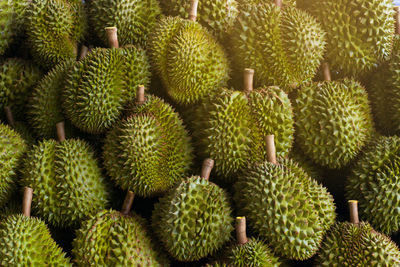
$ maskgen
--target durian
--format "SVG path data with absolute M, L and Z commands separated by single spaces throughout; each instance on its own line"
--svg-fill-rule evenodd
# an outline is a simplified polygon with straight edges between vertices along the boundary
M 152 223 L 155 232 L 171 256 L 180 261 L 194 261 L 205 257 L 219 249 L 229 240 L 232 229 L 233 218 L 231 216 L 231 210 L 227 193 L 222 189 L 216 185 L 208 181 L 209 176 L 214 161 L 208 159 L 204 161 L 202 173 L 201 177 L 197 176 L 193 176 L 180 183 L 163 197 L 159 201 L 155 206 L 152 217 Z

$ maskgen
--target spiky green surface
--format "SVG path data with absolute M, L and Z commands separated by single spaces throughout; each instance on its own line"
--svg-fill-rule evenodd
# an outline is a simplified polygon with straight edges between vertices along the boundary
M 294 125 L 292 107 L 289 99 L 286 93 L 277 87 L 265 87 L 252 91 L 248 97 L 242 92 L 225 89 L 206 99 L 195 113 L 196 117 L 194 120 L 195 127 L 194 136 L 199 148 L 198 150 L 202 157 L 209 157 L 215 159 L 215 170 L 217 174 L 231 181 L 235 179 L 235 174 L 240 170 L 247 165 L 249 160 L 253 162 L 264 160 L 266 155 L 264 139 L 266 135 L 273 134 L 276 136 L 276 148 L 278 156 L 287 156 L 292 146 L 294 130 Z
M 76 233 L 77 235 L 73 242 L 73 253 L 77 266 L 105 266 L 168 266 L 168 260 L 156 250 L 154 245 L 148 235 L 144 219 L 135 214 L 124 216 L 120 212 L 111 210 L 106 210 L 98 213 L 83 223 L 81 227 Z
M 8 126 L 0 123 L 0 186 L 0 206 L 4 204 L 11 196 L 16 186 L 16 179 L 17 169 L 24 153 L 27 148 L 27 146 L 25 142 L 19 134 Z
M 216 41 L 213 36 L 198 23 L 175 17 L 165 17 L 159 21 L 149 38 L 149 52 L 155 69 L 158 73 L 172 99 L 180 104 L 188 105 L 198 102 L 213 91 L 225 85 L 229 77 L 229 71 L 228 60 L 223 49 Z
M 238 4 L 236 0 L 207 0 L 203 1 L 199 1 L 198 6 L 197 21 L 204 26 L 210 30 L 218 39 L 222 40 L 231 29 L 239 13 Z M 161 0 L 160 3 L 164 11 L 167 15 L 174 16 L 179 16 L 183 18 L 188 18 L 188 11 L 190 7 L 190 0 Z
M 22 178 L 21 185 L 32 187 L 34 192 L 32 207 L 33 212 L 44 219 L 49 223 L 55 226 L 67 227 L 80 225 L 78 224 L 88 216 L 97 212 L 105 208 L 107 204 L 108 194 L 106 190 L 106 186 L 101 174 L 101 171 L 91 149 L 86 142 L 76 139 L 70 139 L 60 143 L 53 140 L 46 140 L 41 142 L 32 148 L 27 155 L 25 159 Z
M 44 222 L 39 219 L 28 217 L 21 215 L 12 215 L 0 223 L 0 238 L 2 241 L 0 244 L 0 266 L 61 266 L 59 267 L 71 266 L 70 261 L 62 250 L 51 237 L 50 232 Z
M 66 61 L 61 63 L 51 70 L 37 85 L 33 90 L 32 94 L 29 99 L 28 110 L 29 121 L 37 136 L 41 138 L 56 138 L 57 136 L 55 125 L 59 122 L 64 121 L 64 116 L 61 107 L 62 102 L 61 97 L 62 91 L 65 85 L 65 81 L 67 73 L 72 67 L 75 61 Z
M 268 242 L 276 254 L 290 259 L 303 260 L 312 257 L 317 251 L 324 235 L 335 220 L 335 208 L 332 197 L 325 188 L 309 177 L 297 164 L 288 159 L 279 159 L 280 164 L 276 165 L 267 162 L 255 164 L 245 169 L 235 185 L 235 200 L 239 213 L 246 216 L 249 226 Z
M 366 266 L 400 266 L 400 252 L 397 246 L 386 236 L 375 231 L 368 223 L 362 222 L 358 225 L 347 222 L 335 224 L 327 235 L 316 258 L 316 266 L 340 267 L 345 266 L 359 267 Z
M 314 83 L 303 86 L 294 102 L 295 113 L 296 141 L 300 149 L 311 159 L 322 166 L 337 169 L 343 167 L 356 157 L 371 136 L 373 129 L 372 117 L 367 94 L 363 86 L 354 80 L 345 79 L 339 81 Z
M 339 72 L 340 77 L 354 76 L 370 70 L 378 63 L 386 59 L 391 53 L 395 27 L 393 5 L 393 0 L 361 0 L 357 1 L 347 0 L 319 0 L 315 1 L 303 0 L 299 0 L 297 4 L 298 6 L 307 10 L 321 22 L 323 28 L 326 32 L 327 47 L 325 57 L 330 64 L 332 69 Z
M 81 61 L 74 66 L 72 71 L 68 75 L 66 87 L 64 93 L 64 107 L 66 115 L 77 128 L 89 133 L 95 134 L 104 132 L 114 124 L 120 116 L 124 106 L 129 101 L 134 99 L 138 85 L 148 85 L 150 78 L 149 65 L 145 53 L 142 49 L 133 46 L 125 49 L 95 49 L 90 53 Z
M 310 177 L 318 181 L 319 182 L 323 181 L 324 175 L 324 171 L 322 167 L 316 164 L 310 159 L 303 154 L 299 149 L 293 149 L 290 154 L 289 157 L 290 158 L 296 162 Z
M 4 114 L 4 107 L 10 106 L 15 119 L 24 118 L 25 104 L 26 103 L 32 88 L 38 82 L 41 77 L 41 71 L 32 62 L 17 58 L 10 58 L 5 60 L 1 61 L 0 66 L 0 113 Z
M 396 136 L 391 137 L 380 137 L 371 144 L 368 147 L 357 162 L 347 180 L 346 189 L 346 199 L 355 199 L 359 201 L 361 219 L 368 220 L 376 230 L 389 234 L 399 231 L 400 227 L 400 216 L 397 211 L 400 207 L 400 201 L 398 197 L 400 193 L 400 138 Z
M 141 196 L 153 196 L 163 193 L 172 187 L 180 180 L 186 176 L 190 168 L 192 161 L 192 150 L 189 137 L 178 115 L 173 108 L 158 97 L 147 95 L 146 102 L 142 105 L 133 105 L 130 109 L 131 114 L 127 119 L 123 121 L 112 130 L 110 132 L 106 138 L 103 153 L 104 164 L 109 174 L 119 186 L 126 190 L 130 190 Z
M 325 34 L 322 30 L 320 24 L 312 17 L 304 11 L 291 7 L 285 7 L 282 12 L 276 5 L 266 2 L 255 5 L 245 5 L 237 19 L 231 39 L 232 47 L 231 53 L 237 73 L 242 73 L 244 68 L 251 68 L 255 69 L 255 84 L 258 86 L 271 85 L 286 86 L 286 90 L 291 90 L 290 86 L 296 86 L 312 79 L 316 72 L 324 53 L 325 43 Z
M 18 214 L 23 212 L 22 211 L 21 200 L 17 201 L 15 199 L 11 199 L 11 200 L 7 202 L 7 204 L 0 207 L 0 223 L 8 218 L 9 216 Z
M 50 69 L 63 61 L 68 60 L 76 59 L 77 55 L 77 48 L 78 44 L 83 38 L 87 27 L 84 8 L 81 0 L 33 0 L 27 12 L 26 27 L 32 55 L 37 63 L 47 69 Z
M 227 193 L 216 185 L 198 176 L 193 176 L 184 181 L 164 196 L 155 206 L 152 217 L 152 222 L 154 230 L 171 256 L 181 261 L 192 261 L 200 259 L 207 256 L 220 248 L 229 240 L 232 229 L 233 218 L 231 216 L 231 210 Z

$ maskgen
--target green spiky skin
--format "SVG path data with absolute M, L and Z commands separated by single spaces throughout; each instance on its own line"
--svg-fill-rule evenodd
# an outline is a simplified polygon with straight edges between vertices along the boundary
M 36 135 L 41 138 L 56 138 L 57 134 L 55 125 L 60 122 L 65 120 L 61 107 L 62 104 L 61 93 L 65 85 L 65 81 L 67 73 L 72 67 L 75 61 L 70 61 L 66 61 L 61 63 L 52 69 L 37 85 L 33 90 L 28 105 L 28 111 L 29 121 Z
M 316 1 L 298 0 L 297 6 L 307 10 L 319 20 L 327 34 L 327 46 L 325 58 L 330 64 L 332 70 L 338 72 L 341 77 L 356 76 L 362 74 L 371 69 L 377 64 L 388 58 L 391 53 L 395 27 L 393 1 L 389 0 L 362 0 L 358 1 L 346 0 L 339 1 L 335 0 L 320 0 Z
M 145 45 L 149 34 L 154 27 L 158 18 L 162 14 L 157 0 L 92 0 L 88 2 L 88 14 L 89 22 L 98 40 L 103 47 L 108 47 L 108 39 L 104 27 L 117 27 L 119 44 L 123 46 L 130 44 L 136 44 Z
M 63 61 L 76 59 L 78 43 L 82 41 L 87 27 L 84 8 L 81 0 L 33 0 L 28 10 L 26 24 L 28 39 L 31 49 L 32 56 L 36 62 L 46 69 L 50 69 Z
M 28 217 L 21 215 L 12 215 L 0 223 L 0 238 L 2 241 L 0 245 L 0 266 L 54 266 L 67 267 L 72 266 L 65 254 L 52 238 L 49 230 L 44 222 L 36 218 Z
M 81 228 L 76 233 L 77 235 L 73 242 L 73 253 L 77 266 L 105 266 L 169 266 L 167 258 L 156 250 L 154 245 L 148 235 L 144 219 L 135 214 L 124 216 L 120 212 L 111 210 L 104 210 L 93 216 L 82 224 Z
M 249 226 L 268 242 L 276 254 L 290 259 L 303 260 L 312 257 L 317 251 L 324 235 L 335 220 L 335 208 L 332 197 L 325 188 L 312 179 L 297 164 L 288 159 L 279 159 L 280 164 L 276 165 L 267 162 L 255 164 L 245 169 L 235 185 L 235 200 L 239 213 L 245 215 Z
M 103 155 L 104 164 L 109 174 L 112 178 L 122 189 L 132 191 L 141 196 L 146 197 L 158 195 L 163 193 L 168 190 L 185 177 L 190 169 L 192 161 L 192 150 L 189 137 L 177 113 L 175 113 L 172 107 L 159 98 L 154 96 L 148 95 L 146 101 L 143 105 L 134 105 L 131 109 L 131 115 L 110 131 L 105 140 Z
M 4 204 L 10 198 L 14 191 L 16 187 L 16 183 L 17 169 L 20 164 L 21 159 L 25 152 L 27 148 L 26 144 L 22 137 L 15 131 L 8 126 L 0 123 L 0 163 L 1 161 L 0 170 L 0 206 Z
M 324 175 L 324 171 L 322 167 L 316 164 L 310 159 L 303 154 L 299 149 L 293 149 L 290 154 L 289 157 L 290 158 L 296 162 L 310 177 L 318 181 L 318 182 L 322 182 L 323 180 Z
M 286 7 L 282 10 L 273 4 L 266 2 L 256 5 L 248 5 L 244 6 L 236 21 L 231 40 L 232 46 L 231 52 L 237 73 L 242 73 L 244 68 L 252 68 L 256 71 L 254 77 L 256 86 L 273 85 L 284 86 L 287 91 L 312 79 L 318 68 L 324 52 L 325 44 L 325 34 L 322 30 L 320 24 L 312 17 L 304 11 L 291 7 Z
M 152 223 L 155 232 L 163 243 L 167 251 L 176 259 L 182 261 L 191 261 L 198 260 L 205 257 L 219 249 L 229 240 L 232 229 L 233 218 L 231 216 L 231 210 L 227 193 L 216 185 L 198 176 L 193 176 L 182 182 L 161 199 L 155 206 L 152 217 Z
M 294 106 L 295 110 L 296 142 L 305 155 L 320 165 L 334 169 L 338 169 L 348 164 L 355 158 L 362 148 L 369 140 L 373 132 L 373 122 L 367 94 L 365 88 L 360 84 L 353 80 L 345 79 L 339 81 L 314 83 L 306 85 L 299 91 L 299 95 L 295 99 Z
M 399 231 L 400 227 L 400 215 L 396 211 L 400 206 L 400 200 L 397 198 L 400 193 L 399 183 L 400 171 L 400 138 L 396 136 L 392 137 L 379 137 L 368 146 L 353 168 L 351 173 L 347 180 L 346 189 L 346 199 L 355 199 L 359 201 L 360 213 L 361 218 L 369 221 L 373 227 L 379 231 L 389 234 Z
M 195 22 L 175 17 L 165 17 L 159 21 L 149 38 L 149 52 L 155 69 L 162 80 L 170 97 L 179 104 L 185 105 L 194 104 L 214 91 L 226 84 L 229 77 L 229 66 L 227 57 L 223 49 L 209 32 L 199 24 Z
M 17 58 L 10 58 L 0 62 L 0 114 L 4 114 L 4 109 L 6 106 L 10 106 L 15 120 L 25 119 L 24 118 L 25 105 L 28 99 L 31 90 L 39 80 L 41 77 L 41 72 L 38 67 L 33 64 L 29 61 Z
M 86 132 L 94 134 L 102 133 L 112 126 L 120 117 L 125 104 L 135 98 L 137 87 L 140 85 L 148 86 L 150 79 L 149 65 L 144 50 L 132 46 L 124 49 L 95 49 L 85 57 L 82 61 L 75 64 L 72 71 L 68 74 L 66 87 L 64 93 L 64 107 L 67 118 L 71 121 L 74 126 Z
M 98 212 L 106 207 L 108 200 L 108 193 L 106 190 L 106 185 L 97 162 L 90 148 L 87 143 L 78 139 L 71 139 L 58 143 L 53 140 L 46 140 L 33 147 L 27 155 L 25 159 L 21 184 L 32 188 L 34 192 L 32 206 L 32 211 L 52 225 L 59 227 L 72 227 L 76 226 L 89 215 Z
M 220 176 L 230 181 L 235 180 L 235 174 L 247 165 L 250 159 L 252 162 L 261 161 L 265 158 L 266 154 L 264 143 L 265 136 L 271 134 L 276 135 L 276 148 L 278 156 L 287 156 L 292 146 L 294 131 L 294 125 L 292 107 L 289 99 L 286 93 L 277 87 L 265 87 L 252 91 L 248 96 L 243 92 L 224 89 L 204 101 L 196 112 L 194 137 L 198 145 L 201 156 L 205 158 L 209 157 L 215 159 L 215 172 Z
M 316 258 L 316 266 L 338 267 L 345 266 L 359 267 L 366 266 L 400 266 L 400 251 L 394 242 L 384 235 L 377 232 L 366 222 L 362 222 L 358 225 L 347 222 L 335 224 L 327 235 Z
M 9 216 L 18 214 L 22 213 L 21 205 L 20 200 L 18 202 L 13 199 L 11 199 L 7 204 L 1 207 L 0 210 L 0 223 L 8 218 Z
M 199 1 L 198 6 L 198 12 L 196 20 L 205 27 L 209 29 L 219 40 L 223 40 L 228 32 L 229 33 L 234 24 L 235 20 L 239 13 L 237 0 L 207 0 L 205 1 Z M 180 16 L 183 18 L 188 18 L 188 11 L 190 7 L 190 0 L 161 0 L 160 3 L 163 9 L 167 15 L 174 16 Z

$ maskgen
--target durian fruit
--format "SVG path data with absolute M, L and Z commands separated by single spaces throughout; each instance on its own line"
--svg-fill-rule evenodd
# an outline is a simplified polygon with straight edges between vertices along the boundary
M 198 22 L 212 32 L 219 40 L 223 40 L 232 28 L 236 18 L 239 13 L 238 4 L 236 0 L 202 0 L 198 2 L 198 16 L 197 18 Z M 190 10 L 192 0 L 161 0 L 160 2 L 161 6 L 166 14 L 172 16 L 180 16 L 186 19 L 189 8 Z
M 369 144 L 352 169 L 346 184 L 346 199 L 358 199 L 360 204 L 361 211 L 360 212 L 362 219 L 368 221 L 377 230 L 386 234 L 394 233 L 400 231 L 400 215 L 397 211 L 400 207 L 400 202 L 399 198 L 400 192 L 400 138 L 396 136 L 390 137 L 381 136 Z
M 169 266 L 167 258 L 158 251 L 149 236 L 147 229 L 146 221 L 138 215 L 129 211 L 133 201 L 134 193 L 128 192 L 122 211 L 106 210 L 101 211 L 93 215 L 83 223 L 80 229 L 76 231 L 76 237 L 73 242 L 73 247 L 72 252 L 74 256 L 76 265 L 85 267 L 90 266 L 105 266 Z
M 143 86 L 139 86 L 136 104 L 131 105 L 128 118 L 123 120 L 114 127 L 108 134 L 105 140 L 103 151 L 104 166 L 111 177 L 122 189 L 132 191 L 143 197 L 158 195 L 163 193 L 171 188 L 188 174 L 192 161 L 192 150 L 189 137 L 178 115 L 169 104 L 157 97 L 149 95 L 145 98 Z
M 101 170 L 92 150 L 85 141 L 78 139 L 73 139 L 65 140 L 64 124 L 61 122 L 57 124 L 59 140 L 58 144 L 55 140 L 50 139 L 41 141 L 30 150 L 25 157 L 21 183 L 24 186 L 28 186 L 34 189 L 35 193 L 33 199 L 33 210 L 35 214 L 42 218 L 51 225 L 59 227 L 73 227 L 78 226 L 80 222 L 88 217 L 88 216 L 106 208 L 108 201 L 108 195 L 106 183 L 102 176 Z
M 116 33 L 116 28 L 107 28 L 106 31 L 111 32 L 110 37 L 110 42 L 113 48 L 109 49 L 95 48 L 82 60 L 76 64 L 68 74 L 66 86 L 63 95 L 63 105 L 66 116 L 74 126 L 83 131 L 93 134 L 103 133 L 113 125 L 121 116 L 124 106 L 131 100 L 135 98 L 137 85 L 147 85 L 150 81 L 150 67 L 144 50 L 133 46 L 129 46 L 119 49 Z
M 319 0 L 315 1 L 303 0 L 297 0 L 297 6 L 308 11 L 317 18 L 326 32 L 327 48 L 325 58 L 332 67 L 333 72 L 342 77 L 357 76 L 366 72 L 372 69 L 379 63 L 388 58 L 391 52 L 394 33 L 394 21 L 393 0 L 361 0 L 357 1 L 347 0 Z
M 178 17 L 165 17 L 160 20 L 149 37 L 149 43 L 148 50 L 155 70 L 160 77 L 170 97 L 179 104 L 186 105 L 191 105 L 197 103 L 203 98 L 226 84 L 229 78 L 229 64 L 224 50 L 210 33 L 198 23 L 194 21 L 196 19 L 195 8 L 191 8 L 190 20 L 183 19 Z M 190 3 L 195 7 L 196 0 Z
M 193 134 L 202 157 L 213 157 L 216 161 L 215 172 L 226 180 L 231 181 L 236 179 L 235 174 L 247 165 L 249 160 L 253 162 L 263 160 L 266 152 L 263 143 L 266 135 L 274 133 L 277 137 L 277 150 L 279 156 L 287 156 L 292 146 L 294 131 L 294 125 L 292 107 L 288 95 L 278 87 L 263 87 L 253 90 L 253 81 L 254 69 L 244 69 L 244 91 L 238 91 L 225 89 L 205 99 L 200 105 L 195 114 Z
M 300 150 L 295 148 L 291 152 L 289 156 L 292 160 L 296 162 L 308 175 L 319 182 L 322 182 L 324 178 L 324 171 L 322 167 L 316 164 L 310 159 L 303 154 Z
M 250 67 L 256 70 L 255 81 L 256 86 L 263 86 L 267 85 L 278 86 L 284 86 L 285 90 L 289 91 L 296 87 L 313 78 L 323 57 L 325 45 L 325 34 L 320 25 L 312 16 L 305 12 L 294 7 L 288 6 L 282 9 L 281 7 L 268 1 L 264 1 L 261 3 L 244 5 L 234 27 L 231 40 L 231 53 L 236 70 L 239 71 L 246 67 Z
M 229 240 L 232 229 L 233 218 L 231 216 L 231 209 L 227 193 L 222 189 L 208 180 L 213 164 L 213 160 L 207 159 L 204 162 L 201 176 L 193 176 L 180 183 L 163 197 L 155 205 L 152 217 L 152 224 L 155 232 L 171 256 L 180 261 L 194 261 L 206 257 L 219 249 Z
M 395 243 L 386 236 L 376 231 L 366 222 L 360 222 L 358 218 L 357 205 L 357 201 L 349 200 L 351 222 L 338 222 L 332 227 L 326 237 L 316 258 L 316 266 L 342 267 L 343 266 L 400 266 L 400 252 Z
M 120 45 L 136 44 L 145 45 L 147 40 L 147 37 L 154 27 L 158 18 L 162 14 L 157 0 L 91 0 L 87 1 L 88 19 L 92 30 L 99 43 L 104 46 L 107 46 L 108 42 L 107 36 L 104 31 L 104 27 L 110 27 L 114 26 L 118 28 L 120 35 Z
M 374 130 L 372 117 L 366 90 L 360 83 L 352 79 L 346 79 L 335 81 L 329 81 L 329 75 L 326 75 L 326 81 L 304 85 L 299 91 L 294 103 L 296 135 L 296 143 L 305 155 L 320 165 L 334 169 L 339 169 L 350 163 L 356 157 L 363 147 L 369 140 Z M 324 64 L 325 68 L 329 68 Z
M 78 43 L 82 41 L 87 27 L 83 4 L 81 0 L 32 0 L 27 12 L 26 27 L 29 42 L 31 49 L 31 53 L 36 62 L 46 69 L 50 69 L 63 61 L 77 58 L 77 53 Z
M 267 157 L 268 161 L 256 163 L 248 166 L 243 172 L 234 186 L 234 197 L 238 212 L 246 216 L 250 227 L 271 246 L 274 253 L 289 259 L 304 260 L 313 256 L 317 251 L 326 232 L 335 221 L 335 207 L 332 196 L 325 188 L 314 180 L 292 160 L 280 157 L 278 165 L 275 155 L 273 136 L 271 135 L 266 138 L 267 146 Z
M 27 124 L 21 121 L 15 121 L 14 118 L 12 111 L 10 106 L 8 106 L 4 108 L 4 110 L 8 124 L 14 131 L 18 133 L 28 146 L 35 143 L 36 140 L 30 129 L 28 128 Z
M 22 158 L 27 148 L 26 142 L 24 140 L 19 134 L 8 126 L 0 123 L 0 186 L 0 206 L 6 203 L 14 192 L 17 185 L 17 172 Z
M 61 267 L 72 266 L 65 254 L 52 238 L 50 232 L 45 223 L 38 218 L 30 217 L 30 202 L 32 198 L 32 189 L 25 187 L 23 209 L 23 214 L 16 214 L 10 215 L 5 219 L 0 221 L 0 245 L 0 266 L 59 266 Z

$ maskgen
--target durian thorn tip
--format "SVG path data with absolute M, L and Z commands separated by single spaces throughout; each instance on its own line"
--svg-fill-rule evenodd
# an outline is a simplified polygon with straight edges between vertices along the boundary
M 243 78 L 243 83 L 244 81 L 243 88 L 245 93 L 248 94 L 252 91 L 253 91 L 253 87 L 254 73 L 254 69 L 246 68 L 244 69 Z
M 128 215 L 131 209 L 133 203 L 134 197 L 135 196 L 133 192 L 132 191 L 128 191 L 125 198 L 121 211 L 122 214 L 124 215 Z
M 354 224 L 359 224 L 358 207 L 358 201 L 356 200 L 349 200 L 348 203 L 349 203 L 350 217 L 350 222 Z
M 29 187 L 24 187 L 23 203 L 22 212 L 24 216 L 29 217 L 30 217 L 31 207 L 32 200 L 33 194 L 33 189 Z
M 56 124 L 57 134 L 57 135 L 59 142 L 62 142 L 66 140 L 65 129 L 65 125 L 64 121 L 62 121 Z
M 236 232 L 237 242 L 239 245 L 243 245 L 247 243 L 248 241 L 247 235 L 246 232 L 246 221 L 245 217 L 237 217 L 236 220 Z
M 197 13 L 198 5 L 199 0 L 191 0 L 190 4 L 189 15 L 189 20 L 194 21 L 196 21 L 197 17 Z
M 115 27 L 106 27 L 105 29 L 106 33 L 110 48 L 119 48 L 119 43 L 118 39 L 117 28 Z
M 214 166 L 214 160 L 209 158 L 208 158 L 204 160 L 202 165 L 201 176 L 202 178 L 208 180 L 210 176 L 212 169 Z
M 271 163 L 276 165 L 277 163 L 276 154 L 276 150 L 274 138 L 274 135 L 268 135 L 265 137 L 266 149 L 266 153 L 267 161 Z
M 10 106 L 6 106 L 5 108 L 4 106 L 5 115 L 6 113 L 6 118 L 8 123 L 11 127 L 15 127 L 15 123 L 11 108 Z

